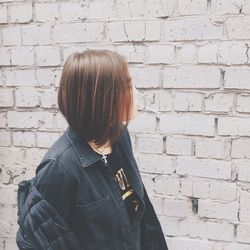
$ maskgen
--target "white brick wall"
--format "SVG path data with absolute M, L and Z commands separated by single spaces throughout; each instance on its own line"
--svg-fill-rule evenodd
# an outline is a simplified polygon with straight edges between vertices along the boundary
M 127 58 L 133 82 L 139 91 L 138 100 L 138 116 L 129 125 L 134 153 L 144 182 L 162 225 L 170 250 L 250 250 L 250 101 L 250 0 L 144 0 L 136 1 L 110 0 L 66 1 L 50 0 L 46 1 L 0 0 L 0 103 L 0 227 L 0 249 L 7 250 L 17 249 L 15 242 L 16 225 L 16 186 L 19 181 L 33 176 L 35 168 L 47 150 L 67 127 L 67 123 L 59 111 L 56 97 L 63 63 L 69 54 L 89 48 L 98 49 L 109 49 L 119 52 Z

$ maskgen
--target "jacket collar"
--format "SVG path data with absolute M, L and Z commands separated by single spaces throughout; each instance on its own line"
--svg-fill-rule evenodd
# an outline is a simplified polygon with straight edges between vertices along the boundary
M 129 132 L 126 127 L 123 132 L 116 142 L 118 147 L 120 146 L 128 161 L 130 171 L 127 172 L 128 178 L 141 200 L 143 205 L 143 210 L 145 206 L 144 198 L 143 200 L 144 193 L 142 180 L 138 168 L 137 163 L 133 159 L 133 152 Z M 69 126 L 66 130 L 66 134 L 77 154 L 83 167 L 94 166 L 96 161 L 102 161 L 102 156 L 95 152 L 88 143 L 84 140 L 80 141 L 79 137 L 75 131 Z
M 88 141 L 82 140 L 80 140 L 79 135 L 71 128 L 73 127 L 68 126 L 66 130 L 66 133 L 80 160 L 83 167 L 91 166 L 92 165 L 96 162 L 100 160 L 102 160 L 102 156 L 95 152 L 87 142 Z M 122 142 L 123 138 L 122 138 L 127 131 L 127 127 L 116 143 L 122 145 L 122 147 L 125 147 Z

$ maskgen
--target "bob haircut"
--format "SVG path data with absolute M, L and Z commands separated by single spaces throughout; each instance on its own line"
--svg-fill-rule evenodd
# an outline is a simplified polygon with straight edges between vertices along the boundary
M 126 59 L 121 55 L 113 51 L 107 50 L 86 50 L 82 52 L 76 52 L 72 54 L 67 58 L 63 67 L 62 74 L 60 80 L 57 98 L 59 109 L 67 121 L 70 127 L 83 139 L 94 142 L 98 147 L 102 146 L 109 142 L 109 146 L 116 142 L 122 132 L 128 125 L 133 103 L 133 96 L 131 80 Z

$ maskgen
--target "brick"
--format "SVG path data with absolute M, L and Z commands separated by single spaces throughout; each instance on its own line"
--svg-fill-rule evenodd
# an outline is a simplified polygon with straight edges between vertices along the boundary
M 4 243 L 5 249 L 15 249 L 17 245 L 14 239 L 15 239 L 15 236 L 14 236 L 17 231 L 17 229 L 12 229 L 13 234 L 13 238 L 12 239 L 6 238 L 5 237 Z M 14 223 L 13 226 L 15 225 Z M 16 225 L 18 225 L 17 223 Z M 12 228 L 12 225 L 11 226 Z
M 154 133 L 155 132 L 156 124 L 156 119 L 154 115 L 146 113 L 139 113 L 136 118 L 137 119 L 130 120 L 129 126 L 129 130 L 132 132 Z
M 7 186 L 9 187 L 2 185 L 0 187 L 0 194 L 1 192 L 0 199 L 0 204 L 11 205 L 17 204 L 16 203 L 16 198 L 17 200 L 16 192 L 16 188 L 12 186 L 13 187 Z
M 54 83 L 55 87 L 59 87 L 61 77 L 62 73 L 62 69 L 58 69 L 54 70 Z
M 5 84 L 5 78 L 3 73 L 4 72 L 0 70 L 0 86 L 6 85 Z
M 7 3 L 10 2 L 8 3 L 13 2 L 23 1 L 21 0 L 0 0 L 0 3 Z
M 160 222 L 162 227 L 163 233 L 164 231 L 166 235 L 171 236 L 177 236 L 178 234 L 178 226 L 179 228 L 178 218 L 173 218 L 163 217 Z
M 236 99 L 237 97 L 236 102 L 237 100 L 236 106 L 236 110 L 239 112 L 244 112 L 242 113 L 249 112 L 250 112 L 250 95 L 247 93 L 243 93 L 241 94 L 237 94 Z
M 26 149 L 26 153 L 24 161 L 25 163 L 35 167 L 38 165 L 47 151 L 47 149 L 41 148 L 37 148 L 31 147 Z
M 37 145 L 38 147 L 47 148 L 51 147 L 54 142 L 59 138 L 59 133 L 55 132 L 37 132 Z
M 11 65 L 26 66 L 34 65 L 34 51 L 32 47 L 13 47 L 15 48 L 11 48 Z
M 37 81 L 38 86 L 43 87 L 49 87 L 55 83 L 55 72 L 51 69 L 43 68 L 39 68 L 35 70 L 35 77 Z
M 180 14 L 181 15 L 191 15 L 202 14 L 206 14 L 207 12 L 207 1 L 205 0 L 178 0 L 178 11 Z
M 0 128 L 6 128 L 7 124 L 7 119 L 6 116 L 7 118 L 7 113 L 3 112 L 1 112 L 0 115 Z
M 122 0 L 117 0 L 116 4 L 117 3 L 116 9 L 117 7 L 117 15 L 120 19 L 121 18 L 125 17 L 130 16 L 130 4 L 129 2 L 125 2 Z
M 156 44 L 158 45 L 149 45 L 147 48 L 147 53 L 146 51 L 147 58 L 146 62 L 149 64 L 160 64 L 158 63 L 165 64 L 172 64 L 174 61 L 175 47 L 170 45 L 160 45 Z
M 14 105 L 13 90 L 11 89 L 0 89 L 0 106 L 3 107 L 12 107 Z
M 58 12 L 58 4 L 56 3 L 36 3 L 35 6 L 35 11 L 36 21 L 40 22 L 53 21 L 57 20 L 59 15 Z
M 124 23 L 123 21 L 112 21 L 107 24 L 107 33 L 108 39 L 112 42 L 119 42 L 128 41 L 128 38 L 125 32 Z
M 232 65 L 233 64 L 244 64 L 248 62 L 248 57 L 246 52 L 248 48 L 246 44 L 241 42 L 235 43 L 229 42 L 228 41 L 224 42 L 207 44 L 200 46 L 199 45 L 198 60 L 199 63 L 220 64 Z
M 186 115 L 170 114 L 164 115 L 164 114 L 159 116 L 160 121 L 159 122 L 159 131 L 162 133 L 175 134 L 194 135 L 198 135 L 213 136 L 214 134 L 214 117 L 210 116 L 198 115 Z
M 35 133 L 30 131 L 13 131 L 13 142 L 14 146 L 29 147 L 34 147 L 36 146 L 35 139 Z
M 25 111 L 21 112 L 13 111 L 9 111 L 8 114 L 8 127 L 11 128 L 47 128 L 45 129 L 53 128 L 53 114 L 49 112 L 41 111 L 31 112 L 33 111 Z
M 240 192 L 240 203 L 239 216 L 239 220 L 243 222 L 250 222 L 250 215 L 249 217 L 250 211 L 250 193 L 248 191 L 242 190 Z
M 230 152 L 230 140 L 220 139 L 222 138 L 217 139 L 203 138 L 196 138 L 195 143 L 195 154 L 197 157 L 204 158 L 224 159 L 228 157 Z
M 2 221 L 1 222 L 0 224 L 1 228 L 0 237 L 2 238 L 6 238 L 10 236 L 11 232 L 12 225 L 8 222 Z M 5 248 L 5 243 L 4 246 Z M 2 249 L 4 249 L 3 247 Z
M 159 153 L 159 154 L 163 153 L 163 138 L 162 136 L 154 135 L 139 135 L 137 138 L 137 142 L 138 152 L 143 153 Z
M 66 130 L 66 129 L 68 125 L 67 121 L 66 120 L 62 114 L 63 113 L 57 112 L 55 116 L 55 128 L 57 129 L 61 129 Z
M 163 87 L 166 88 L 184 88 L 182 89 L 191 88 L 198 88 L 215 89 L 220 87 L 220 71 L 218 68 L 208 67 L 203 67 L 197 66 L 189 67 L 185 66 L 187 67 L 173 67 L 165 68 L 164 72 L 163 73 Z
M 124 28 L 126 35 L 128 39 L 128 41 L 141 41 L 145 39 L 145 22 L 143 21 L 125 21 L 124 24 Z
M 236 200 L 236 192 L 237 190 L 236 183 L 231 183 L 223 181 L 211 181 L 210 184 L 210 198 L 213 199 L 224 201 L 231 201 Z
M 114 1 L 110 0 L 105 0 L 107 1 L 90 1 L 88 4 L 88 8 L 86 12 L 86 18 L 89 19 L 109 19 L 115 16 L 115 10 Z
M 219 117 L 218 120 L 218 135 L 227 135 L 234 136 L 232 135 L 246 136 L 250 135 L 250 118 L 246 117 Z
M 179 180 L 178 178 L 173 176 L 174 177 L 168 177 L 163 175 L 161 176 L 156 176 L 154 179 L 154 189 L 155 193 L 159 194 L 170 195 L 178 195 L 179 191 L 180 183 L 179 185 Z
M 23 45 L 47 45 L 51 43 L 51 40 L 50 35 L 51 29 L 49 25 L 41 25 L 33 24 L 29 24 L 22 27 L 22 41 Z
M 37 82 L 35 77 L 35 73 L 34 70 L 26 69 L 16 69 L 15 71 L 13 70 L 7 70 L 4 72 L 5 76 L 6 86 L 37 86 Z
M 54 26 L 54 39 L 55 43 L 65 43 L 90 42 L 96 42 L 98 41 L 103 42 L 104 40 L 104 26 L 103 22 L 96 22 L 88 23 L 84 22 L 86 23 L 78 23 L 58 24 Z
M 6 221 L 11 222 L 13 219 L 13 213 L 15 209 L 12 206 L 8 205 L 1 204 L 0 207 L 0 218 L 2 218 L 3 220 L 3 217 L 6 222 L 8 222 Z
M 0 146 L 11 146 L 11 133 L 10 131 L 6 131 L 0 130 Z
M 177 92 L 175 93 L 174 104 L 174 109 L 177 111 L 202 111 L 202 107 L 203 95 L 200 93 L 181 92 Z
M 231 154 L 232 158 L 250 158 L 250 153 L 248 149 L 249 149 L 250 145 L 250 139 L 248 138 L 237 138 L 232 140 L 232 150 Z
M 83 7 L 84 7 L 81 3 L 73 2 L 61 2 L 61 19 L 65 21 L 67 21 L 80 20 L 85 18 L 84 11 Z
M 0 23 L 3 23 L 1 24 L 6 23 L 8 22 L 7 17 L 7 5 L 5 4 L 1 4 L 0 9 Z
M 237 161 L 238 163 L 238 180 L 241 181 L 250 182 L 250 161 L 245 159 L 244 159 Z
M 0 160 L 1 164 L 5 167 L 9 167 L 14 168 L 12 167 L 19 168 L 23 165 L 25 155 L 24 153 L 26 152 L 24 150 L 20 150 L 20 148 L 5 147 L 1 147 L 0 150 Z M 8 204 L 6 203 L 1 203 L 4 204 Z M 3 199 L 1 196 L 0 199 L 2 198 Z
M 149 198 L 151 201 L 151 203 L 155 211 L 157 216 L 161 215 L 162 213 L 162 200 L 164 200 L 160 197 L 156 197 L 154 196 L 150 193 L 148 193 Z
M 229 223 L 210 222 L 209 222 L 208 223 L 208 236 L 207 234 L 208 239 L 214 240 L 227 241 L 233 241 L 234 237 L 234 225 Z
M 186 219 L 179 220 L 178 226 L 179 230 L 179 236 L 186 236 L 194 238 L 198 237 L 201 238 L 206 238 L 207 236 L 207 224 L 200 220 L 190 216 L 191 217 L 184 218 Z
M 181 195 L 192 197 L 193 195 L 193 181 L 191 177 L 187 177 L 183 176 L 185 177 L 180 177 L 180 189 Z
M 159 99 L 159 111 L 171 111 L 172 109 L 173 103 L 174 97 L 173 99 L 173 94 L 169 91 L 165 90 L 161 90 L 159 94 L 158 93 Z
M 136 160 L 138 164 L 140 171 L 149 173 L 166 174 L 172 174 L 174 171 L 174 162 L 173 158 L 169 157 L 165 155 L 160 155 L 154 154 L 156 155 L 150 154 L 139 154 L 137 155 L 136 156 Z M 158 162 L 157 163 L 157 164 L 154 163 Z
M 3 66 L 7 66 L 11 65 L 11 57 L 10 52 L 8 48 L 0 48 L 0 65 Z
M 36 48 L 36 62 L 38 66 L 57 66 L 61 64 L 60 55 L 60 49 L 55 47 L 43 47 L 45 46 Z
M 58 108 L 57 101 L 57 91 L 50 89 L 44 89 L 40 91 L 41 107 L 46 108 Z
M 237 241 L 243 243 L 250 243 L 250 224 L 239 224 L 237 227 Z
M 169 250 L 170 249 L 183 249 L 187 250 L 191 249 L 200 250 L 214 250 L 212 241 L 197 239 L 191 239 L 180 237 L 172 237 L 167 241 L 168 243 Z
M 199 200 L 199 206 L 198 215 L 201 217 L 211 218 L 223 220 L 233 221 L 237 221 L 238 220 L 237 213 L 238 215 L 239 204 L 236 202 L 224 202 L 205 200 Z
M 147 90 L 143 90 L 139 92 L 137 96 L 137 110 L 153 111 L 157 112 L 157 111 L 159 108 L 159 95 L 160 93 L 156 91 Z
M 2 184 L 6 185 L 13 184 L 17 184 L 17 180 L 23 180 L 24 172 L 25 170 L 21 168 L 17 169 L 15 165 L 15 168 L 7 167 L 3 168 L 1 173 L 1 177 L 0 179 Z M 12 220 L 13 222 L 13 217 Z M 13 177 L 14 175 L 14 179 Z
M 145 2 L 145 16 L 152 17 L 166 17 L 171 16 L 174 14 L 175 10 L 175 2 L 171 0 L 161 1 L 160 1 L 149 0 Z
M 249 39 L 250 37 L 249 27 L 250 23 L 250 17 L 248 16 L 236 16 L 234 17 L 228 18 L 226 22 L 225 22 L 229 39 Z
M 196 178 L 190 177 L 183 177 L 185 178 L 180 178 L 181 182 L 181 194 L 185 196 L 199 198 L 208 198 L 209 196 L 209 184 L 210 184 L 209 180 L 195 177 Z
M 209 19 L 207 18 L 198 18 L 194 19 L 186 18 L 185 19 L 173 20 L 167 20 L 164 24 L 164 40 L 169 41 L 186 41 L 199 40 L 222 39 L 223 37 L 223 25 L 214 23 Z
M 176 161 L 176 173 L 179 175 L 186 175 L 193 176 L 210 178 L 217 179 L 226 179 L 224 180 L 230 179 L 231 175 L 231 163 L 230 161 L 226 161 L 211 159 L 196 159 L 186 158 L 182 157 L 184 158 L 177 158 Z
M 3 45 L 21 45 L 21 30 L 19 26 L 15 26 L 17 27 L 7 27 L 2 29 L 3 35 Z
M 12 23 L 26 23 L 31 21 L 32 19 L 32 4 L 31 2 L 29 3 L 21 3 L 9 6 L 10 20 L 8 20 Z
M 243 3 L 245 1 L 241 0 L 211 0 L 211 10 L 214 14 L 219 15 L 236 14 L 242 13 L 240 11 L 240 9 L 244 6 Z
M 144 17 L 145 1 L 143 0 L 139 0 L 137 1 L 133 0 L 132 3 L 132 7 L 131 5 L 130 10 L 131 16 L 136 17 Z
M 16 106 L 19 107 L 35 107 L 39 105 L 38 94 L 37 90 L 34 88 L 28 88 L 22 87 L 24 88 L 20 88 L 16 89 L 15 94 Z
M 161 36 L 161 22 L 159 21 L 151 20 L 153 21 L 148 20 L 150 21 L 146 21 L 145 26 L 145 40 L 148 41 L 156 41 L 160 40 Z
M 166 153 L 170 155 L 191 155 L 192 153 L 192 139 L 190 138 L 186 138 L 174 136 L 167 136 L 166 143 Z
M 205 111 L 212 112 L 230 112 L 233 110 L 234 102 L 234 96 L 233 94 L 217 93 L 213 93 L 206 95 L 204 99 L 204 105 Z
M 131 75 L 134 83 L 137 88 L 158 88 L 160 85 L 160 69 L 159 69 L 155 67 L 149 67 L 145 68 L 137 67 L 131 67 L 130 70 Z
M 207 198 L 209 193 L 209 182 L 208 180 L 198 179 L 194 179 L 192 183 L 192 187 L 193 191 L 192 195 L 193 197 L 202 198 Z
M 190 64 L 194 63 L 197 56 L 197 47 L 193 44 L 183 44 L 178 46 L 176 46 L 176 51 L 177 49 L 176 55 L 175 57 L 177 62 L 181 64 Z
M 250 2 L 244 2 L 244 4 L 242 4 L 241 8 L 242 6 L 242 13 L 246 14 L 250 14 Z
M 227 89 L 250 89 L 250 84 L 248 80 L 250 76 L 250 70 L 248 69 L 231 68 L 225 70 L 225 79 L 224 88 Z
M 169 199 L 164 199 L 163 212 L 164 215 L 167 216 L 182 218 L 184 218 L 190 215 L 192 211 L 192 209 L 191 202 L 188 200 L 183 200 L 171 199 L 167 198 Z
M 0 70 L 0 86 L 6 85 L 5 84 L 5 80 L 4 75 L 2 70 Z
M 115 48 L 110 46 L 105 48 L 116 51 L 124 56 L 125 56 L 126 59 L 128 63 L 135 62 L 140 63 L 144 62 L 145 53 L 145 49 L 143 46 L 137 45 L 139 46 L 134 46 L 123 44 L 116 46 L 116 50 Z

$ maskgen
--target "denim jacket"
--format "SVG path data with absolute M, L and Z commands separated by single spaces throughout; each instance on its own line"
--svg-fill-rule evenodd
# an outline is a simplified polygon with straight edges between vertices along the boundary
M 133 154 L 130 136 L 127 127 L 123 132 L 118 141 L 127 160 L 128 166 L 127 178 L 139 197 L 139 205 L 134 220 L 130 221 L 126 208 L 119 189 L 112 175 L 112 171 L 103 161 L 100 155 L 93 150 L 86 141 L 81 140 L 74 130 L 69 126 L 47 151 L 42 160 L 36 169 L 36 175 L 32 181 L 32 190 L 26 197 L 25 205 L 19 206 L 18 221 L 20 226 L 17 235 L 18 246 L 24 246 L 18 249 L 26 249 L 95 250 L 164 250 L 168 249 L 161 226 L 141 178 L 138 167 Z

